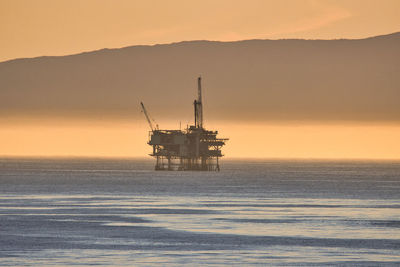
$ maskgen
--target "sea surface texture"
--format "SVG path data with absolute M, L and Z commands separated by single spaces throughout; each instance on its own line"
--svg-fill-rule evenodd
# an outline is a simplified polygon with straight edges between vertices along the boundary
M 153 162 L 148 160 L 116 159 L 52 159 L 4 158 L 0 160 L 0 266 L 58 266 L 103 265 L 124 266 L 151 265 L 164 266 L 223 265 L 324 266 L 400 266 L 400 161 L 280 161 L 276 160 L 222 161 L 221 172 L 171 172 L 153 171 Z

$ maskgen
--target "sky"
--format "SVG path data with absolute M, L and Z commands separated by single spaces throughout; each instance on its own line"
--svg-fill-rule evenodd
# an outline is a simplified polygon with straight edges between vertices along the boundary
M 256 158 L 291 159 L 349 159 L 400 160 L 400 124 L 330 123 L 329 124 L 308 122 L 289 123 L 285 122 L 264 124 L 258 123 L 241 123 L 212 121 L 208 120 L 206 125 L 207 129 L 218 129 L 220 137 L 229 137 L 227 145 L 221 149 L 226 158 Z M 5 156 L 82 156 L 105 157 L 146 157 L 153 150 L 147 145 L 149 128 L 144 118 L 142 120 L 119 122 L 121 121 L 56 121 L 29 122 L 8 124 L 1 121 L 3 125 L 0 129 L 0 138 L 1 150 Z M 163 126 L 179 129 L 179 122 L 171 122 L 162 121 Z
M 153 44 L 177 42 L 184 40 L 208 40 L 231 41 L 247 39 L 270 39 L 293 38 L 318 39 L 361 38 L 396 32 L 400 30 L 400 1 L 396 0 L 206 0 L 199 1 L 191 0 L 75 0 L 0 0 L 0 61 L 24 57 L 33 57 L 45 55 L 64 55 L 106 48 L 115 48 L 141 44 Z
M 284 39 L 289 38 L 320 39 L 361 38 L 392 33 L 400 31 L 400 0 L 205 0 L 201 1 L 183 0 L 83 0 L 0 0 L 0 62 L 16 58 L 49 55 L 65 55 L 107 48 L 115 48 L 141 44 L 155 44 L 177 42 L 185 40 L 206 40 L 233 41 L 247 39 Z M 400 159 L 400 123 L 336 122 L 276 122 L 272 123 L 242 122 L 223 122 L 210 120 L 209 126 L 218 129 L 223 136 L 231 138 L 222 152 L 229 158 L 241 157 L 276 158 L 351 158 L 374 159 Z M 0 118 L 0 155 L 19 156 L 88 156 L 143 157 L 152 151 L 147 145 L 148 129 L 145 119 L 119 122 L 107 120 L 97 121 L 69 119 L 61 120 L 50 120 L 41 118 L 25 121 L 20 119 Z

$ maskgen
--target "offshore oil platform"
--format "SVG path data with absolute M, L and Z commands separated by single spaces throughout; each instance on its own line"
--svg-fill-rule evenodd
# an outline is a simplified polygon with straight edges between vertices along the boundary
M 201 76 L 198 79 L 198 97 L 194 102 L 194 125 L 189 126 L 184 130 L 160 130 L 157 124 L 154 128 L 152 121 L 154 122 L 141 101 L 141 108 L 150 126 L 149 139 L 148 144 L 152 146 L 153 152 L 149 155 L 156 158 L 155 170 L 179 170 L 184 171 L 188 170 L 205 171 L 220 171 L 219 158 L 223 156 L 221 152 L 221 148 L 228 139 L 226 138 L 217 138 L 218 131 L 212 131 L 206 130 L 203 126 L 203 112 L 202 99 Z

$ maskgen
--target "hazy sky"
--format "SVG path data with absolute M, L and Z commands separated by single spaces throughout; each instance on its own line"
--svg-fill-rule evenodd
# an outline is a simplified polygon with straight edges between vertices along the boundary
M 141 44 L 167 43 L 185 40 L 203 39 L 224 41 L 259 38 L 306 38 L 310 39 L 359 38 L 395 32 L 400 30 L 400 0 L 394 0 L 205 0 L 199 1 L 189 0 L 70 0 L 0 0 L 0 61 L 22 57 L 31 57 L 45 55 L 63 55 L 108 47 L 109 48 Z
M 208 129 L 218 129 L 221 137 L 229 137 L 230 139 L 221 151 L 229 158 L 285 158 L 366 159 L 400 159 L 400 125 L 335 123 L 331 124 L 326 124 L 307 122 L 299 123 L 229 123 L 217 121 L 207 121 Z M 108 121 L 35 121 L 9 124 L 1 120 L 0 135 L 0 155 L 15 156 L 88 156 L 111 157 L 146 157 L 151 151 L 151 147 L 147 145 L 149 128 L 144 118 L 140 120 L 133 120 L 124 123 Z M 170 128 L 179 128 L 179 121 L 168 122 L 164 121 L 162 123 Z

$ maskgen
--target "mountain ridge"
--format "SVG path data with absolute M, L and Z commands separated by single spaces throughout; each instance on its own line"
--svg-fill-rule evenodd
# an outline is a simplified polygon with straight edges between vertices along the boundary
M 392 33 L 373 36 L 362 38 L 351 39 L 349 38 L 325 39 L 311 39 L 293 38 L 271 39 L 248 39 L 232 41 L 205 40 L 187 40 L 168 43 L 153 44 L 145 45 L 132 45 L 116 48 L 103 48 L 87 51 L 80 52 L 71 54 L 61 55 L 45 55 L 41 56 L 29 57 L 16 58 L 3 61 L 0 61 L 0 64 L 5 63 L 12 61 L 16 61 L 20 60 L 31 59 L 46 58 L 53 57 L 57 58 L 62 57 L 77 56 L 81 55 L 94 53 L 98 52 L 120 50 L 131 48 L 140 47 L 149 47 L 166 46 L 183 44 L 188 43 L 236 43 L 258 41 L 354 41 L 375 39 L 393 37 L 400 38 L 400 31 L 398 32 L 394 32 Z
M 188 120 L 192 115 L 191 105 L 196 93 L 196 79 L 198 75 L 203 75 L 205 100 L 205 117 L 219 120 L 343 120 L 400 121 L 400 76 L 400 32 L 393 34 L 362 39 L 313 40 L 295 39 L 267 40 L 247 40 L 232 42 L 206 41 L 185 41 L 171 44 L 130 46 L 116 49 L 106 49 L 65 56 L 52 56 L 10 60 L 0 63 L 0 117 L 11 116 L 23 116 L 27 114 L 55 116 L 62 114 L 66 116 L 87 116 L 104 117 L 112 114 L 123 117 L 139 117 L 138 103 L 143 100 L 158 119 L 170 118 Z

